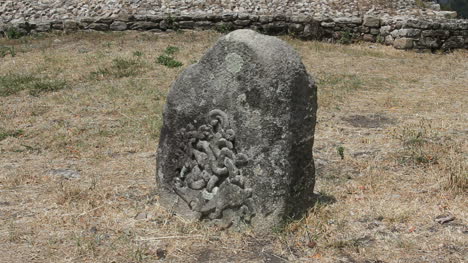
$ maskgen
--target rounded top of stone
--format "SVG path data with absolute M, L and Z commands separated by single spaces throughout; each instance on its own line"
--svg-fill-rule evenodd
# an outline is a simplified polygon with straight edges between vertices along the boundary
M 293 61 L 300 63 L 300 58 L 296 51 L 288 44 L 282 40 L 276 37 L 261 34 L 253 30 L 247 29 L 240 29 L 232 32 L 223 37 L 220 42 L 223 43 L 223 41 L 240 43 L 245 45 L 252 51 L 260 57 L 269 63 L 278 63 L 282 61 L 287 58 L 290 64 Z

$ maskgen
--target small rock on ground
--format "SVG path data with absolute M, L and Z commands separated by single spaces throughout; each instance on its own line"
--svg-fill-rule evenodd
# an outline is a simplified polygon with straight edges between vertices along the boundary
M 81 176 L 79 172 L 71 169 L 53 169 L 49 171 L 49 174 L 55 176 L 62 177 L 66 179 L 79 179 Z

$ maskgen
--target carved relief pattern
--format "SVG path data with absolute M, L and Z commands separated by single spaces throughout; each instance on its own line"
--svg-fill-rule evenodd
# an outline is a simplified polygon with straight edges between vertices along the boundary
M 249 222 L 254 213 L 251 196 L 253 191 L 245 186 L 244 177 L 241 170 L 248 162 L 247 156 L 237 152 L 235 140 L 235 131 L 229 128 L 228 117 L 226 113 L 220 110 L 213 110 L 208 113 L 207 123 L 196 128 L 191 124 L 180 131 L 181 140 L 188 144 L 183 147 L 186 152 L 187 160 L 174 179 L 174 190 L 188 205 L 197 214 L 199 219 L 219 219 L 224 217 L 223 212 L 229 209 L 241 220 Z

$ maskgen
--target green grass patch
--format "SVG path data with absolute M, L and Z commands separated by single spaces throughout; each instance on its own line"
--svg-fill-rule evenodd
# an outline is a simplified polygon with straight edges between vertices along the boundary
M 40 80 L 42 81 L 34 82 L 33 84 L 29 90 L 29 94 L 35 96 L 37 96 L 42 93 L 59 91 L 60 90 L 65 89 L 67 86 L 67 82 L 63 80 Z
M 346 32 L 342 32 L 341 35 L 340 40 L 339 38 L 338 43 L 344 45 L 348 45 L 352 43 L 354 35 L 349 31 L 344 31 Z
M 109 77 L 118 78 L 122 78 L 135 76 L 143 72 L 143 66 L 142 62 L 136 59 L 120 58 L 116 58 L 112 60 L 112 61 L 110 66 L 104 68 L 100 68 L 96 71 L 91 72 L 91 78 L 96 79 Z
M 21 91 L 29 88 L 35 82 L 39 79 L 31 75 L 10 74 L 8 75 L 0 76 L 0 96 L 4 96 L 3 97 L 15 94 Z
M 16 51 L 15 47 L 4 46 L 0 46 L 0 58 L 7 57 L 5 56 L 10 55 L 11 57 L 15 57 L 16 55 Z
M 1 141 L 9 137 L 18 137 L 24 134 L 24 131 L 22 130 L 3 130 L 1 127 L 0 129 L 0 141 Z
M 29 90 L 29 94 L 37 97 L 40 93 L 57 91 L 63 89 L 67 87 L 67 83 L 63 80 L 59 80 L 49 79 L 40 78 L 36 76 L 28 74 L 7 74 L 9 75 L 0 76 L 0 96 L 6 97 L 17 93 L 24 90 Z
M 439 159 L 447 153 L 444 144 L 448 144 L 448 141 L 443 142 L 441 137 L 438 135 L 437 131 L 433 129 L 430 120 L 423 119 L 417 124 L 404 126 L 400 132 L 394 131 L 393 138 L 399 140 L 403 147 L 403 151 L 400 152 L 400 160 L 403 164 L 407 163 L 419 165 L 424 165 L 437 164 Z
M 178 47 L 174 46 L 169 46 L 164 50 L 163 54 L 158 57 L 156 61 L 158 64 L 163 65 L 169 68 L 175 68 L 183 66 L 183 63 L 179 61 L 177 61 L 173 56 L 181 50 Z
M 347 96 L 351 93 L 364 88 L 364 81 L 358 76 L 354 74 L 332 74 L 323 72 L 316 75 L 316 79 L 317 81 L 319 102 L 322 107 L 334 107 L 339 110 L 339 104 L 344 101 Z
M 5 36 L 9 39 L 18 39 L 24 36 L 25 36 L 25 34 L 17 29 L 18 28 L 10 27 L 5 32 Z
M 181 50 L 178 47 L 174 46 L 168 46 L 164 51 L 165 54 L 169 55 L 173 55 L 179 52 Z
M 363 82 L 357 75 L 353 74 L 327 74 L 318 77 L 318 81 L 317 85 L 321 87 L 322 88 L 329 88 L 345 90 L 354 90 L 359 89 L 363 87 Z
M 138 57 L 142 57 L 144 55 L 143 52 L 139 51 L 135 51 L 131 54 L 133 54 L 133 56 Z
M 223 34 L 226 34 L 234 30 L 234 25 L 231 23 L 222 23 L 218 25 L 215 28 L 216 31 Z
M 182 62 L 175 60 L 172 56 L 164 55 L 160 55 L 157 59 L 157 63 L 165 66 L 169 68 L 175 68 L 180 67 L 184 64 Z

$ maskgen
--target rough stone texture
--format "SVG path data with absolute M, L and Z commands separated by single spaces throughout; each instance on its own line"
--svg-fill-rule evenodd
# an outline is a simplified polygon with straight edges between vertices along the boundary
M 109 29 L 109 25 L 102 23 L 93 23 L 89 25 L 88 28 L 93 30 L 102 31 L 107 31 Z
M 113 22 L 110 26 L 110 30 L 115 31 L 123 31 L 127 29 L 127 24 L 124 22 L 120 21 L 117 21 Z
M 343 36 L 350 36 L 350 42 L 363 40 L 393 45 L 393 39 L 411 38 L 415 44 L 412 49 L 440 49 L 449 50 L 468 47 L 468 19 L 449 19 L 427 14 L 436 10 L 418 9 L 416 13 L 407 12 L 412 5 L 399 5 L 409 0 L 387 2 L 384 9 L 381 3 L 371 2 L 376 5 L 368 6 L 369 10 L 360 4 L 357 12 L 332 12 L 329 7 L 340 7 L 346 10 L 348 5 L 356 7 L 354 1 L 344 1 L 339 4 L 327 2 L 332 0 L 314 0 L 274 1 L 265 6 L 263 2 L 248 0 L 230 2 L 187 0 L 174 5 L 175 1 L 168 0 L 164 2 L 143 0 L 129 0 L 132 3 L 102 0 L 91 0 L 84 4 L 80 1 L 71 0 L 65 2 L 50 0 L 46 2 L 25 0 L 26 1 L 6 1 L 2 8 L 0 2 L 0 37 L 12 29 L 24 34 L 60 30 L 69 31 L 80 30 L 114 31 L 133 30 L 142 30 L 157 32 L 193 29 L 198 30 L 214 29 L 225 33 L 237 29 L 252 29 L 266 34 L 275 35 L 287 34 L 307 40 L 312 39 L 330 42 L 341 42 Z M 50 15 L 42 9 L 51 5 L 62 8 L 52 8 Z M 76 4 L 80 7 L 78 11 L 64 6 Z M 38 2 L 43 8 L 39 11 L 33 8 Z M 63 16 L 57 16 L 59 10 L 64 11 Z M 313 6 L 314 12 L 304 11 Z M 32 8 L 27 9 L 22 9 L 25 5 Z M 82 11 L 91 8 L 93 12 Z M 244 5 L 243 9 L 236 8 Z
M 369 27 L 374 27 L 376 28 L 380 26 L 380 22 L 381 22 L 379 18 L 377 17 L 369 16 L 365 16 L 364 19 L 363 25 Z
M 281 223 L 283 219 L 298 213 L 309 204 L 314 185 L 314 168 L 312 149 L 317 107 L 315 85 L 295 51 L 284 42 L 276 38 L 259 34 L 251 30 L 237 30 L 221 38 L 197 64 L 191 66 L 181 74 L 170 90 L 164 112 L 164 120 L 158 149 L 157 178 L 161 204 L 185 217 L 197 220 L 205 220 L 219 225 L 240 227 L 251 225 L 255 231 L 267 231 Z
M 446 49 L 454 49 L 463 47 L 464 43 L 464 38 L 461 36 L 452 36 L 443 44 L 443 48 Z
M 393 46 L 397 49 L 411 49 L 413 46 L 413 42 L 414 40 L 410 38 L 398 38 L 393 42 Z
M 119 15 L 146 16 L 160 14 L 170 14 L 174 16 L 192 14 L 203 14 L 207 15 L 229 13 L 240 13 L 256 15 L 310 15 L 314 17 L 346 17 L 361 16 L 367 14 L 382 17 L 394 14 L 417 17 L 452 17 L 456 12 L 440 12 L 438 5 L 431 4 L 422 9 L 421 0 L 397 0 L 375 1 L 349 0 L 270 0 L 266 1 L 252 0 L 176 0 L 65 0 L 2 0 L 0 4 L 0 23 L 8 23 L 19 19 L 32 20 L 56 20 L 73 19 L 79 17 L 107 17 Z
M 434 38 L 426 37 L 427 38 L 423 38 L 419 41 L 419 45 L 420 45 L 426 48 L 436 49 L 440 47 L 440 42 L 439 40 Z

